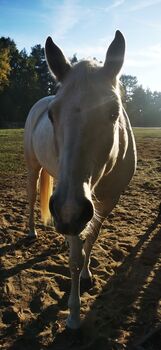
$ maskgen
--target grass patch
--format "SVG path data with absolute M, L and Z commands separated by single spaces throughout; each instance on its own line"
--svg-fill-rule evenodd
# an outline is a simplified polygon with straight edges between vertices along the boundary
M 136 138 L 161 138 L 161 128 L 142 128 L 134 127 L 133 130 L 134 134 Z
M 2 129 L 0 132 L 0 173 L 1 175 L 6 174 L 10 175 L 13 174 L 24 174 L 25 168 L 26 170 L 24 159 L 23 140 L 24 130 L 22 129 Z M 147 138 L 161 138 L 161 128 L 133 128 L 133 129 L 136 139 Z
M 20 174 L 24 173 L 24 169 L 25 165 L 24 163 L 23 146 L 23 135 L 24 131 L 21 129 L 3 129 L 1 130 L 0 131 L 0 151 L 1 149 L 0 156 L 0 171 L 1 175 L 4 174 Z

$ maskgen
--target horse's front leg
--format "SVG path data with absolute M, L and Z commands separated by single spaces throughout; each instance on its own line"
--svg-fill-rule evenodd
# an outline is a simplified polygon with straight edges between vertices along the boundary
M 92 248 L 94 244 L 97 239 L 99 232 L 101 228 L 102 224 L 109 213 L 111 212 L 118 200 L 118 198 L 113 198 L 111 201 L 111 199 L 107 197 L 105 201 L 101 203 L 101 202 L 96 203 L 95 207 L 96 211 L 95 215 L 89 224 L 87 228 L 86 239 L 84 244 L 84 248 L 85 256 L 83 268 L 81 272 L 81 276 L 82 280 L 84 279 L 88 281 L 87 285 L 91 285 L 92 279 L 92 275 L 89 268 L 90 264 L 90 256 Z
M 70 249 L 69 258 L 69 262 L 71 277 L 71 289 L 69 298 L 68 302 L 68 306 L 70 311 L 69 315 L 67 319 L 67 326 L 72 329 L 76 329 L 80 327 L 80 303 L 81 305 L 80 298 L 80 273 L 82 269 L 84 261 L 84 256 L 83 245 L 81 239 L 77 236 L 69 236 L 67 237 L 69 244 L 69 251 Z
M 88 284 L 92 282 L 92 275 L 90 271 L 90 256 L 92 248 L 94 244 L 97 239 L 102 223 L 105 220 L 103 219 L 98 220 L 95 218 L 93 218 L 92 221 L 87 229 L 87 236 L 84 245 L 84 250 L 85 254 L 84 263 L 81 273 L 81 278 L 88 281 Z

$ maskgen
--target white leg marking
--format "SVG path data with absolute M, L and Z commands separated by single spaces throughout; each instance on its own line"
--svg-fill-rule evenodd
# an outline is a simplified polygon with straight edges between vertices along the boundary
M 68 306 L 70 311 L 69 315 L 67 319 L 67 326 L 72 329 L 76 329 L 80 327 L 80 303 L 81 305 L 80 298 L 80 273 L 83 266 L 84 260 L 84 256 L 83 245 L 81 239 L 77 236 L 67 236 L 69 244 L 70 251 L 69 262 L 71 277 L 71 290 L 68 302 Z

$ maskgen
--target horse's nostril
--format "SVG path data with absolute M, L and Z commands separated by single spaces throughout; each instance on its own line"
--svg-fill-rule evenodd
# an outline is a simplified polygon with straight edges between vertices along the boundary
M 90 221 L 92 219 L 94 212 L 93 206 L 91 201 L 86 198 L 83 201 L 82 206 L 82 210 L 80 220 L 81 220 L 86 223 Z
M 67 211 L 63 210 L 69 208 L 69 204 L 68 202 L 68 207 L 63 204 L 64 205 L 61 205 L 61 201 L 57 198 L 59 197 L 55 194 L 51 196 L 49 203 L 49 208 L 52 216 L 53 216 L 56 229 L 61 233 L 64 234 L 70 234 L 72 235 L 79 234 L 81 231 L 85 226 L 92 218 L 94 213 L 93 205 L 91 201 L 86 198 L 85 198 L 78 200 L 77 205 L 77 211 L 75 210 L 75 206 L 71 206 L 70 211 Z M 71 214 L 69 217 L 69 213 Z M 63 212 L 64 216 L 62 214 Z

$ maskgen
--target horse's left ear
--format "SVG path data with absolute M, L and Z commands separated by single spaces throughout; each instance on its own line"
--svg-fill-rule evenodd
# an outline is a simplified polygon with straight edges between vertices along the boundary
M 62 82 L 64 79 L 68 71 L 70 70 L 71 66 L 70 62 L 66 59 L 64 55 L 58 46 L 53 42 L 51 37 L 48 37 L 46 41 L 45 48 L 46 57 L 49 67 L 51 71 L 56 77 L 58 80 L 58 81 Z
M 125 49 L 125 41 L 124 37 L 120 31 L 118 29 L 115 34 L 115 38 L 114 39 L 110 45 L 107 51 L 106 58 L 104 65 L 104 70 L 107 72 L 111 79 L 113 79 L 117 76 L 121 69 L 124 61 Z

